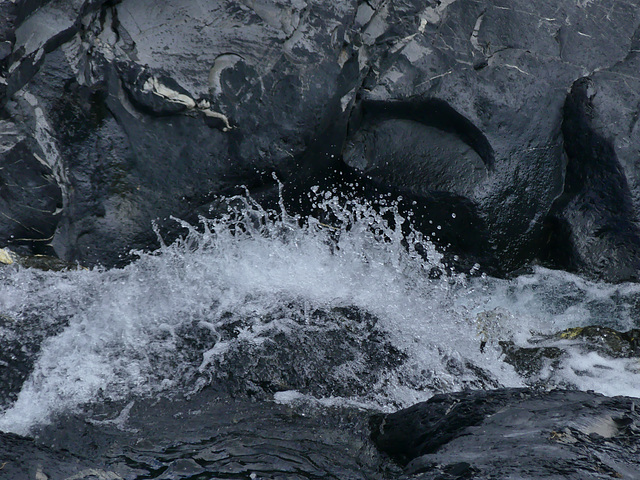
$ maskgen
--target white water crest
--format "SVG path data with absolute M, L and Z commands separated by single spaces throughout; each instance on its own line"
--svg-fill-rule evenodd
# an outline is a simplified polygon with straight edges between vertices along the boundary
M 0 414 L 0 429 L 24 434 L 37 425 L 54 421 L 57 414 L 75 411 L 86 403 L 194 391 L 217 379 L 237 377 L 235 360 L 261 354 L 260 348 L 287 348 L 282 339 L 294 338 L 302 331 L 309 338 L 320 338 L 329 331 L 369 342 L 360 320 L 321 314 L 340 307 L 368 314 L 388 351 L 387 360 L 398 354 L 394 365 L 382 365 L 367 389 L 317 399 L 323 404 L 347 404 L 385 410 L 407 406 L 440 392 L 542 383 L 594 390 L 607 394 L 640 395 L 637 360 L 609 358 L 563 343 L 569 353 L 554 364 L 550 359 L 534 376 L 521 377 L 507 361 L 500 342 L 507 341 L 520 348 L 535 345 L 536 338 L 572 327 L 602 325 L 623 330 L 637 327 L 634 300 L 640 292 L 638 285 L 613 286 L 587 282 L 573 275 L 541 269 L 511 280 L 451 275 L 429 278 L 433 268 L 444 270 L 441 254 L 420 234 L 408 228 L 392 203 L 378 209 L 325 192 L 316 192 L 316 206 L 331 222 L 290 217 L 282 206 L 279 212 L 266 212 L 248 196 L 229 199 L 229 213 L 194 226 L 184 223 L 185 237 L 152 253 L 139 253 L 140 258 L 125 268 L 47 272 L 11 266 L 0 270 L 0 313 L 7 319 L 0 333 L 0 343 L 35 323 L 48 332 L 29 375 L 13 403 Z M 323 377 L 328 385 L 320 391 L 340 391 L 341 384 L 357 383 L 373 361 L 370 352 L 358 352 L 326 372 L 314 372 L 316 351 L 301 349 L 294 360 L 316 382 Z M 284 384 L 274 398 L 281 402 L 312 398 L 313 384 L 308 391 L 294 391 Z

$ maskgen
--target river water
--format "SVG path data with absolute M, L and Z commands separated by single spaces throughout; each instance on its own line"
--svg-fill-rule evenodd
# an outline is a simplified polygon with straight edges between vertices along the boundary
M 283 209 L 268 213 L 248 197 L 232 198 L 228 213 L 194 226 L 184 223 L 184 238 L 151 253 L 139 253 L 139 259 L 122 269 L 82 269 L 54 272 L 11 265 L 0 269 L 0 341 L 4 352 L 0 362 L 13 389 L 2 397 L 0 430 L 28 435 L 37 426 L 55 422 L 58 415 L 79 411 L 88 404 L 195 393 L 215 384 L 235 393 L 278 403 L 358 406 L 390 412 L 441 392 L 505 386 L 563 386 L 613 395 L 640 396 L 640 365 L 637 359 L 606 347 L 606 340 L 581 336 L 577 327 L 600 326 L 604 335 L 640 327 L 640 286 L 632 284 L 613 285 L 591 282 L 565 272 L 536 268 L 508 280 L 476 274 L 433 274 L 446 269 L 440 255 L 426 237 L 410 230 L 391 202 L 381 210 L 316 189 L 314 202 L 323 219 L 290 217 Z

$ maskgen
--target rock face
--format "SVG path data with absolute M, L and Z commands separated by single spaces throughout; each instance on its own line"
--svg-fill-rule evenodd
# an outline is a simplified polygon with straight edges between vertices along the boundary
M 234 400 L 222 401 L 216 393 L 204 391 L 186 400 L 139 400 L 125 405 L 119 404 L 109 405 L 87 413 L 89 418 L 71 415 L 61 419 L 57 427 L 46 427 L 38 432 L 38 440 L 0 432 L 0 448 L 3 453 L 3 475 L 14 480 L 31 480 L 35 478 L 129 480 L 151 478 L 183 480 L 196 478 L 259 479 L 305 479 L 334 478 L 356 480 L 390 477 L 380 474 L 380 467 L 385 463 L 368 438 L 366 426 L 367 414 L 358 410 L 328 411 L 315 415 L 299 415 L 287 406 Z
M 0 432 L 3 474 L 12 479 L 54 478 L 77 479 L 213 478 L 312 479 L 324 478 L 357 479 L 468 479 L 487 480 L 492 478 L 577 480 L 606 478 L 637 479 L 640 418 L 635 405 L 639 400 L 625 397 L 608 398 L 596 394 L 571 391 L 536 392 L 522 389 L 510 389 L 487 392 L 469 392 L 436 396 L 428 401 L 390 415 L 375 415 L 371 420 L 372 436 L 366 426 L 370 413 L 354 407 L 332 408 L 310 405 L 302 409 L 272 403 L 220 398 L 219 392 L 204 390 L 185 399 L 137 399 L 128 403 L 114 402 L 85 407 L 84 411 L 63 416 L 53 425 L 39 428 L 34 439 Z
M 471 221 L 441 224 L 450 233 L 438 243 L 494 272 L 507 272 L 537 257 L 549 264 L 616 281 L 638 278 L 640 233 L 635 225 L 640 201 L 638 190 L 638 56 L 640 13 L 635 3 L 616 0 L 527 2 L 491 0 L 391 1 L 247 1 L 169 2 L 79 0 L 71 2 L 35 0 L 3 3 L 0 24 L 0 164 L 0 243 L 40 254 L 51 248 L 64 260 L 115 265 L 127 262 L 130 248 L 155 248 L 154 220 L 171 236 L 170 214 L 188 220 L 208 212 L 215 195 L 229 193 L 244 184 L 258 197 L 274 188 L 273 172 L 289 186 L 288 204 L 297 209 L 308 185 L 320 183 L 337 167 L 369 185 L 366 196 L 388 191 L 412 199 L 405 204 L 420 211 L 416 218 L 424 233 L 431 236 L 443 203 L 469 214 Z
M 640 466 L 636 451 L 640 443 L 640 416 L 637 411 L 637 399 L 622 397 L 611 398 L 587 392 L 555 391 L 544 393 L 521 389 L 507 389 L 487 392 L 474 392 L 440 395 L 396 413 L 372 418 L 372 437 L 377 446 L 405 467 L 405 473 L 415 479 L 512 478 L 562 479 L 613 478 L 636 479 Z

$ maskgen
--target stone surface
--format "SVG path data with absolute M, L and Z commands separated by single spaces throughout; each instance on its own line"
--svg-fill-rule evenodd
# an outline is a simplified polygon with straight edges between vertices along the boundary
M 184 399 L 138 399 L 127 404 L 115 403 L 89 407 L 80 415 L 69 415 L 59 419 L 57 425 L 43 428 L 36 433 L 36 440 L 0 432 L 0 465 L 4 465 L 0 472 L 15 480 L 32 480 L 38 469 L 50 479 L 81 480 L 97 479 L 106 480 L 221 478 L 234 479 L 307 479 L 330 478 L 350 480 L 380 478 L 389 478 L 383 473 L 389 466 L 367 437 L 367 412 L 354 409 L 326 409 L 318 407 L 301 413 L 287 406 L 264 402 L 222 399 L 215 392 L 205 391 Z
M 640 445 L 640 416 L 637 410 L 638 399 L 623 397 L 608 397 L 586 392 L 564 391 L 539 392 L 522 389 L 505 389 L 487 392 L 472 392 L 438 395 L 428 401 L 390 415 L 372 417 L 372 437 L 379 448 L 389 454 L 405 467 L 406 478 L 426 479 L 501 478 L 534 479 L 636 478 L 640 467 L 636 450 Z
M 433 241 L 463 259 L 456 267 L 467 270 L 478 262 L 490 273 L 507 273 L 537 258 L 547 264 L 614 281 L 635 279 L 640 265 L 638 220 L 638 51 L 640 12 L 633 1 L 603 0 L 584 2 L 545 0 L 538 2 L 490 0 L 359 2 L 355 0 L 278 2 L 214 0 L 196 3 L 174 0 L 168 2 L 84 0 L 4 2 L 0 33 L 0 103 L 3 116 L 25 140 L 23 157 L 38 156 L 51 171 L 62 197 L 62 208 L 33 221 L 43 235 L 30 234 L 25 249 L 37 252 L 36 242 L 55 233 L 50 245 L 62 259 L 87 264 L 121 265 L 131 260 L 130 249 L 155 249 L 154 220 L 169 240 L 177 234 L 169 215 L 191 220 L 208 213 L 217 195 L 234 192 L 243 184 L 257 196 L 269 197 L 275 188 L 272 172 L 289 186 L 288 205 L 304 214 L 305 187 L 331 180 L 331 170 L 339 168 L 372 187 L 362 194 L 372 196 L 385 192 L 410 197 L 421 229 L 429 236 L 442 204 L 473 217 L 472 229 L 445 223 L 450 238 Z M 0 226 L 6 239 L 16 227 L 5 217 Z M 38 167 L 29 165 L 29 178 L 39 175 Z M 11 147 L 0 158 L 10 163 Z
M 48 478 L 74 479 L 213 478 L 313 479 L 322 478 L 359 479 L 486 479 L 495 478 L 567 480 L 614 478 L 637 479 L 640 418 L 635 404 L 640 400 L 626 397 L 611 398 L 592 393 L 560 390 L 545 392 L 522 389 L 507 389 L 491 391 L 473 391 L 442 395 L 393 414 L 376 414 L 350 407 L 290 406 L 220 397 L 219 393 L 207 389 L 188 398 L 160 399 L 139 399 L 84 407 L 83 411 L 58 417 L 56 424 L 39 428 L 32 439 L 0 432 L 1 472 L 14 480 L 33 479 L 40 472 Z
M 22 134 L 16 124 L 7 120 L 0 120 L 0 155 L 2 155 L 2 165 L 0 172 L 0 243 L 15 250 L 24 250 L 35 253 L 48 253 L 53 251 L 49 245 L 54 235 L 62 209 L 62 193 L 51 165 L 44 161 L 42 151 L 36 152 L 32 139 Z
M 563 133 L 568 160 L 564 193 L 556 202 L 551 214 L 552 230 L 550 254 L 557 265 L 613 281 L 638 280 L 640 268 L 640 230 L 638 226 L 640 199 L 638 160 L 640 156 L 640 136 L 638 130 L 639 105 L 637 94 L 640 88 L 640 78 L 637 73 L 640 66 L 640 29 L 635 34 L 631 51 L 625 58 L 610 68 L 581 79 L 574 83 L 564 107 Z

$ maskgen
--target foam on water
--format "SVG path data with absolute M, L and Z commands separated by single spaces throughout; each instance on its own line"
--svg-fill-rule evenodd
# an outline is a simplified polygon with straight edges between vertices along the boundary
M 310 311 L 317 308 L 354 307 L 372 314 L 391 343 L 406 356 L 401 365 L 379 378 L 366 395 L 347 399 L 324 399 L 325 404 L 343 401 L 382 409 L 408 405 L 438 392 L 473 387 L 519 386 L 526 382 L 504 360 L 498 341 L 508 339 L 525 346 L 533 334 L 556 332 L 567 327 L 602 323 L 621 328 L 635 326 L 632 300 L 639 292 L 637 285 L 611 286 L 585 282 L 577 277 L 542 269 L 511 281 L 453 275 L 428 278 L 433 268 L 442 268 L 442 256 L 418 233 L 401 229 L 404 222 L 391 203 L 381 211 L 319 191 L 316 207 L 331 214 L 331 226 L 311 217 L 302 222 L 282 212 L 269 214 L 249 198 L 234 197 L 230 213 L 216 220 L 204 220 L 199 229 L 185 223 L 185 237 L 121 269 L 43 272 L 19 267 L 0 270 L 0 311 L 20 327 L 37 318 L 40 325 L 50 325 L 55 333 L 44 341 L 32 372 L 19 393 L 18 400 L 0 415 L 1 430 L 25 433 L 35 425 L 52 420 L 56 414 L 72 410 L 88 402 L 201 388 L 209 370 L 225 364 L 216 361 L 235 347 L 269 341 L 276 332 L 285 334 L 293 329 L 320 327 L 292 321 L 286 313 L 292 304 Z M 540 373 L 551 384 L 569 384 L 610 394 L 640 394 L 638 376 L 630 360 L 597 358 L 576 351 L 559 369 Z M 186 326 L 208 337 L 194 363 L 179 336 Z M 299 401 L 306 393 L 284 392 L 276 395 L 277 402 Z M 223 332 L 243 319 L 235 338 L 223 338 Z M 345 364 L 345 382 L 350 378 Z

